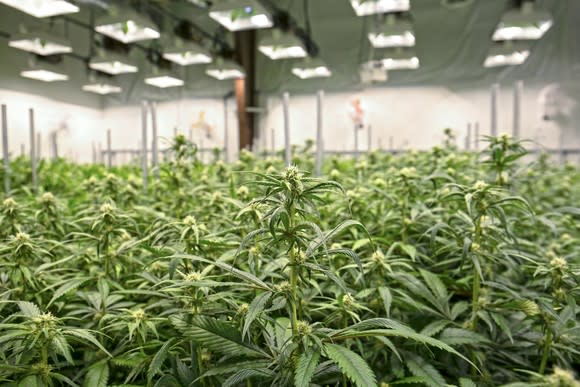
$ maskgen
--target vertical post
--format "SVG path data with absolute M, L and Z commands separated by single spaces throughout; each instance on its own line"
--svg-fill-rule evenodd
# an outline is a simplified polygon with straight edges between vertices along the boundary
M 37 132 L 39 133 L 36 133 L 36 154 L 37 162 L 41 162 L 40 161 L 42 157 L 42 150 L 41 133 Z
M 37 191 L 37 158 L 40 154 L 39 150 L 37 155 L 36 147 L 37 145 L 36 143 L 37 135 L 35 132 L 34 111 L 31 107 L 29 110 L 30 140 L 30 151 L 31 165 L 32 185 L 35 192 Z
M 472 129 L 472 125 L 473 124 L 469 123 L 467 125 L 467 130 L 465 140 L 465 149 L 466 151 L 470 151 L 471 149 L 471 143 Z
M 107 131 L 107 166 L 109 169 L 112 168 L 112 156 L 113 158 L 112 151 L 112 144 L 111 131 L 109 128 Z
M 92 149 L 92 163 L 95 164 L 96 164 L 98 159 L 97 158 L 97 154 L 96 147 L 94 142 L 93 141 L 91 145 Z
M 498 129 L 498 102 L 499 88 L 499 84 L 496 83 L 491 86 L 491 108 L 490 131 L 490 135 L 494 137 L 498 135 L 497 131 Z
M 372 151 L 372 126 L 369 124 L 367 128 L 367 149 L 369 153 Z
M 515 140 L 519 139 L 520 135 L 521 123 L 521 101 L 523 93 L 523 81 L 520 80 L 515 82 L 514 87 L 514 91 L 513 122 L 513 129 L 512 136 Z
M 381 152 L 383 150 L 382 137 L 379 137 L 378 140 L 378 148 Z
M 6 195 L 8 195 L 10 191 L 10 165 L 8 145 L 8 137 L 7 114 L 7 108 L 5 104 L 2 104 L 1 108 L 2 120 L 2 147 L 3 151 L 4 173 L 4 190 Z
M 389 136 L 389 150 L 392 151 L 394 150 L 394 141 L 393 136 Z
M 142 171 L 143 187 L 146 191 L 147 187 L 148 173 L 147 169 L 148 167 L 147 146 L 148 148 L 147 139 L 147 102 L 142 100 L 142 135 L 141 142 L 142 150 L 141 148 L 142 166 Z
M 317 128 L 316 151 L 316 175 L 321 177 L 322 171 L 324 150 L 323 127 L 323 116 L 322 112 L 323 108 L 323 101 L 324 93 L 322 90 L 317 92 Z
M 283 105 L 284 125 L 285 147 L 285 160 L 286 166 L 290 166 L 292 161 L 291 156 L 290 132 L 289 123 L 289 93 L 285 92 L 282 99 Z
M 102 149 L 102 147 L 101 143 L 98 143 L 97 150 L 98 148 L 98 162 L 99 164 L 103 164 L 104 162 L 104 157 Z
M 23 157 L 25 156 L 25 146 L 24 144 L 20 144 L 20 156 Z
M 479 132 L 479 122 L 475 122 L 474 125 L 474 134 L 475 140 L 474 144 L 475 150 L 479 150 L 480 133 Z
M 52 155 L 53 161 L 56 161 L 57 160 L 59 156 L 58 151 L 58 143 L 57 145 L 58 139 L 58 133 L 57 131 L 53 131 L 51 136 L 52 148 Z
M 178 128 L 176 127 L 174 127 L 173 134 L 174 137 L 177 137 L 178 133 Z
M 228 101 L 226 96 L 224 99 L 224 158 L 226 163 L 230 163 L 229 146 L 229 130 L 228 109 Z
M 159 169 L 158 148 L 158 138 L 157 117 L 157 113 L 156 109 L 157 107 L 156 102 L 151 102 L 150 107 L 152 127 L 152 161 L 155 179 L 159 181 Z M 177 128 L 175 128 L 175 134 L 174 132 L 175 138 L 177 135 Z
M 359 128 L 357 124 L 355 124 L 354 127 L 354 156 L 355 160 L 357 160 L 359 155 L 359 146 L 358 142 L 359 132 L 358 134 Z

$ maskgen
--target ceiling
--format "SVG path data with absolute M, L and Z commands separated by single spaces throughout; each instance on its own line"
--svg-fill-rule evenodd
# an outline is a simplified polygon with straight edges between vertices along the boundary
M 553 14 L 554 25 L 541 40 L 534 43 L 530 56 L 524 64 L 507 68 L 487 69 L 482 66 L 491 44 L 491 35 L 504 12 L 513 4 L 513 0 L 468 0 L 464 6 L 453 8 L 444 6 L 441 0 L 411 0 L 411 16 L 416 38 L 416 51 L 421 63 L 420 69 L 391 71 L 387 82 L 373 85 L 361 85 L 358 69 L 359 64 L 381 54 L 372 50 L 366 35 L 376 21 L 376 17 L 357 17 L 348 0 L 264 0 L 288 12 L 301 27 L 305 27 L 307 18 L 311 28 L 311 36 L 319 48 L 320 56 L 329 66 L 333 73 L 331 78 L 315 80 L 300 80 L 291 73 L 292 60 L 272 61 L 260 53 L 256 53 L 256 87 L 260 96 L 287 91 L 294 93 L 311 93 L 318 89 L 330 91 L 356 90 L 365 87 L 443 85 L 452 88 L 468 88 L 488 85 L 496 81 L 509 82 L 521 79 L 531 83 L 566 82 L 578 82 L 580 73 L 580 0 L 536 0 L 537 5 Z M 165 41 L 142 42 L 129 48 L 129 56 L 139 64 L 140 73 L 116 76 L 115 80 L 125 90 L 119 95 L 102 97 L 81 91 L 81 87 L 87 80 L 86 60 L 89 56 L 94 35 L 89 27 L 92 18 L 107 13 L 98 5 L 125 3 L 130 0 L 81 0 L 81 13 L 46 20 L 37 19 L 0 4 L 0 88 L 29 92 L 64 101 L 95 107 L 102 107 L 136 103 L 143 98 L 164 100 L 191 97 L 222 97 L 232 90 L 232 81 L 218 81 L 205 75 L 204 65 L 172 68 L 186 78 L 186 86 L 169 90 L 156 89 L 143 83 L 143 75 L 152 69 L 146 58 L 147 49 L 152 46 L 157 47 Z M 20 24 L 28 26 L 40 25 L 68 38 L 72 43 L 75 56 L 64 55 L 60 64 L 70 77 L 70 81 L 48 84 L 21 78 L 18 73 L 30 61 L 30 55 L 7 46 L 8 36 L 17 32 Z M 136 2 L 159 24 L 164 38 L 171 36 L 179 18 L 195 23 L 208 36 L 217 36 L 233 48 L 233 36 L 208 17 L 208 11 L 195 6 L 187 0 L 144 0 Z M 259 30 L 256 39 L 272 34 L 267 30 Z M 211 43 L 205 38 L 206 47 Z

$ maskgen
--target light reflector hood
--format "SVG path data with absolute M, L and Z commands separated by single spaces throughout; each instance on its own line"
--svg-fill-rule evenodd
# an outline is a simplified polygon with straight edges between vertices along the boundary
M 210 17 L 231 31 L 235 31 L 253 29 L 269 28 L 273 26 L 272 16 L 257 0 L 222 0 L 211 7 L 209 14 Z
M 204 64 L 211 63 L 213 60 L 211 54 L 201 46 L 194 43 L 183 43 L 164 50 L 163 57 L 165 59 L 183 66 L 198 64 Z
M 43 32 L 31 32 L 17 35 L 8 42 L 9 46 L 18 49 L 39 55 L 44 56 L 68 53 L 73 51 L 70 43 L 62 39 L 55 37 Z
M 266 37 L 261 40 L 258 47 L 259 51 L 273 60 L 296 58 L 303 58 L 309 55 L 308 54 L 302 42 L 296 36 L 285 33 L 283 34 L 276 33 L 274 36 Z
M 395 12 L 405 12 L 410 10 L 410 0 L 351 0 L 351 4 L 354 9 L 357 16 L 365 16 L 375 14 Z
M 118 10 L 118 14 L 105 16 L 97 21 L 95 29 L 99 33 L 119 41 L 125 44 L 133 43 L 134 42 L 159 38 L 160 34 L 156 26 L 150 20 L 139 14 L 130 10 L 122 12 Z
M 294 65 L 292 69 L 292 73 L 296 76 L 302 79 L 322 78 L 329 77 L 333 74 L 330 70 L 322 60 L 317 58 L 313 59 L 307 58 L 306 60 L 300 63 Z
M 138 67 L 133 64 L 128 58 L 116 55 L 110 54 L 105 54 L 95 58 L 90 61 L 89 66 L 91 69 L 103 72 L 112 75 L 116 75 L 128 73 L 134 73 L 138 71 Z
M 206 75 L 210 76 L 219 80 L 234 79 L 241 78 L 245 77 L 245 70 L 241 66 L 236 63 L 232 61 L 220 59 L 216 61 L 216 63 L 208 66 L 206 70 Z
M 536 40 L 541 39 L 546 32 L 550 29 L 553 23 L 551 15 L 547 12 L 534 9 L 534 4 L 531 2 L 525 2 L 520 9 L 508 11 L 502 18 L 493 35 L 493 41 L 512 40 Z
M 399 47 L 410 47 L 415 45 L 415 37 L 411 23 L 404 21 L 396 21 L 392 22 L 388 22 L 372 31 L 368 35 L 371 44 L 376 48 Z
M 79 11 L 79 7 L 68 1 L 62 0 L 0 0 L 1 3 L 19 10 L 37 18 L 43 18 L 66 14 L 75 13 Z
M 484 62 L 484 67 L 491 67 L 508 66 L 519 65 L 525 62 L 530 54 L 529 47 L 524 45 L 505 44 L 501 45 L 493 46 L 490 51 Z

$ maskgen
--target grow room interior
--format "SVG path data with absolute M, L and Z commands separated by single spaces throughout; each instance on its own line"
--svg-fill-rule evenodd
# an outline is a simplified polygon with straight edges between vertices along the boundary
M 398 386 L 578 386 L 580 330 L 578 326 L 580 227 L 580 0 L 0 0 L 0 91 L 2 146 L 0 225 L 0 386 Z

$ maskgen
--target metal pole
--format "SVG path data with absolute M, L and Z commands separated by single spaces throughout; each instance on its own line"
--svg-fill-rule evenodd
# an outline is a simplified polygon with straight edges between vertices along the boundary
M 174 137 L 177 137 L 178 133 L 178 128 L 176 127 L 174 127 L 174 129 L 173 133 Z
M 479 150 L 479 143 L 480 139 L 479 128 L 479 122 L 475 122 L 474 127 L 474 134 L 475 140 L 474 147 L 475 145 L 475 150 Z
M 23 157 L 25 156 L 25 146 L 24 144 L 20 144 L 20 156 Z
M 285 144 L 285 160 L 286 166 L 290 166 L 292 161 L 291 156 L 290 134 L 289 121 L 289 93 L 285 92 L 282 99 L 283 103 L 284 126 Z
M 152 144 L 152 160 L 154 172 L 155 179 L 159 181 L 159 169 L 158 146 L 158 138 L 157 121 L 157 117 L 156 110 L 157 106 L 155 102 L 151 102 L 150 105 L 151 116 L 152 126 L 152 137 L 153 135 Z M 175 130 L 177 131 L 177 127 Z
M 382 137 L 379 137 L 378 142 L 378 148 L 381 152 L 383 150 Z
M 394 150 L 394 141 L 393 136 L 389 136 L 389 150 Z
M 228 109 L 228 102 L 227 98 L 228 97 L 224 98 L 224 154 L 225 152 L 224 157 L 226 163 L 230 163 L 229 146 L 229 130 Z
M 107 166 L 109 169 L 112 168 L 112 156 L 113 158 L 112 151 L 112 140 L 111 131 L 109 128 L 107 131 Z
M 322 171 L 324 150 L 323 129 L 323 113 L 322 115 L 324 92 L 322 91 L 318 91 L 317 96 L 317 133 L 316 148 L 316 175 L 321 177 Z
M 358 159 L 359 154 L 358 135 L 358 126 L 356 123 L 354 126 L 354 156 L 355 160 Z
M 96 147 L 94 142 L 93 141 L 91 145 L 92 149 L 92 163 L 95 164 L 97 163 L 97 154 Z
M 42 144 L 41 139 L 42 141 L 41 133 L 36 133 L 36 154 L 37 162 L 41 162 L 40 161 L 42 157 Z
M 143 188 L 147 190 L 147 184 L 148 174 L 147 167 L 148 169 L 147 146 L 147 102 L 143 100 L 142 105 L 142 139 L 141 143 L 142 147 L 141 152 L 142 160 L 142 170 Z
M 3 150 L 4 172 L 4 186 L 5 194 L 8 195 L 10 191 L 10 165 L 8 145 L 8 137 L 7 114 L 7 108 L 5 104 L 2 104 L 1 108 L 2 120 L 2 146 Z
M 55 130 L 52 134 L 51 138 L 52 140 L 52 151 L 53 161 L 56 161 L 58 158 L 58 146 L 57 142 L 58 136 L 58 132 L 56 131 Z
M 514 88 L 514 100 L 513 115 L 514 113 L 513 120 L 513 128 L 512 137 L 517 140 L 520 136 L 521 122 L 521 100 L 523 93 L 523 81 L 515 81 Z
M 34 111 L 31 107 L 29 110 L 30 138 L 30 151 L 31 165 L 32 185 L 35 192 L 37 191 L 37 158 L 41 155 L 39 150 L 37 156 L 36 145 L 36 138 L 38 134 L 35 133 Z
M 465 149 L 466 151 L 470 151 L 471 147 L 471 143 L 472 127 L 471 123 L 468 123 L 467 126 L 467 131 L 465 139 Z
M 494 137 L 497 136 L 498 122 L 497 123 L 498 115 L 498 97 L 500 85 L 496 83 L 492 85 L 491 90 L 491 116 L 490 135 Z

